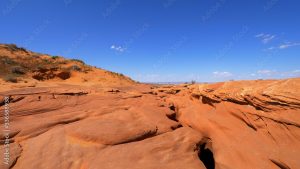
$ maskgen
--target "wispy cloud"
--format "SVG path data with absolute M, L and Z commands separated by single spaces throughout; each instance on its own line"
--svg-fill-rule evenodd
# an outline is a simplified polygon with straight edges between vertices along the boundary
M 263 75 L 270 76 L 275 74 L 278 72 L 275 70 L 258 70 L 257 73 L 259 75 Z
M 266 77 L 266 78 L 269 77 L 278 77 L 282 78 L 283 76 L 283 78 L 294 77 L 299 77 L 300 75 L 300 70 L 296 69 L 298 70 L 284 71 L 268 70 L 259 70 L 255 73 L 253 73 L 249 76 L 254 76 L 263 77 L 261 78 Z
M 284 42 L 286 43 L 283 43 L 277 46 L 272 46 L 266 49 L 263 50 L 265 51 L 269 51 L 276 50 L 281 49 L 279 50 L 290 48 L 291 47 L 300 46 L 300 43 Z
M 264 49 L 264 51 L 268 51 L 277 49 L 277 47 L 272 46 L 266 49 Z
M 118 52 L 123 52 L 127 49 L 125 47 L 114 45 L 113 44 L 110 48 L 113 50 L 117 51 Z
M 280 49 L 284 49 L 296 46 L 300 46 L 300 43 L 294 43 L 289 42 L 279 45 L 278 49 L 279 48 Z
M 225 71 L 222 72 L 216 71 L 214 72 L 213 73 L 214 77 L 222 78 L 231 77 L 233 76 L 233 74 L 229 72 Z
M 267 34 L 261 33 L 254 36 L 259 39 L 260 39 L 262 43 L 266 44 L 272 41 L 276 36 L 276 35 Z

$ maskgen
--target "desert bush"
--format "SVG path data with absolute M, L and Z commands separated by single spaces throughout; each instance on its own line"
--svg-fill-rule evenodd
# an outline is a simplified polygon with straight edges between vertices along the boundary
M 43 59 L 43 62 L 47 64 L 53 63 L 52 62 L 52 61 L 47 59 Z
M 77 59 L 71 59 L 71 61 L 79 62 L 80 63 L 85 64 L 85 62 L 81 60 Z
M 63 61 L 59 61 L 59 64 L 67 64 L 69 62 L 66 60 L 61 60 Z
M 17 83 L 18 81 L 17 76 L 11 74 L 9 75 L 8 75 L 3 79 L 7 82 Z
M 37 64 L 36 67 L 37 70 L 44 69 L 46 68 L 45 65 L 41 64 Z
M 63 80 L 69 79 L 71 76 L 71 72 L 67 71 L 63 71 L 63 72 L 58 73 L 56 76 Z
M 192 79 L 191 84 L 195 84 L 196 82 L 197 81 L 193 80 Z
M 32 57 L 36 59 L 40 58 L 40 55 L 36 54 L 33 54 Z
M 80 67 L 77 65 L 72 65 L 70 68 L 70 70 L 79 71 L 83 70 L 80 68 L 82 67 Z
M 109 73 L 114 76 L 122 77 L 126 77 L 125 76 L 124 74 L 111 71 L 106 71 Z
M 2 60 L 3 63 L 7 65 L 12 65 L 17 63 L 12 59 L 7 57 L 3 57 Z
M 15 66 L 11 68 L 11 72 L 17 74 L 25 74 L 25 72 L 24 68 L 23 68 L 20 66 Z
M 16 46 L 18 45 L 12 44 L 8 44 L 7 46 L 10 51 L 21 51 L 26 52 L 28 51 L 24 48 Z
M 59 56 L 53 56 L 50 58 L 54 59 L 54 60 L 59 58 Z

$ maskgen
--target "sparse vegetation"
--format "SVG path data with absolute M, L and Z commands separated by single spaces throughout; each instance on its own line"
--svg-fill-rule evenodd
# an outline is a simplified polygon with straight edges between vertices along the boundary
M 121 73 L 114 72 L 110 71 L 107 72 L 110 73 L 112 75 L 120 77 L 125 77 L 125 75 Z
M 15 66 L 11 68 L 11 72 L 15 74 L 25 74 L 26 73 L 24 69 L 25 68 L 23 68 L 20 66 Z
M 35 54 L 31 56 L 36 59 L 41 57 L 39 56 L 41 55 Z
M 196 84 L 196 82 L 197 81 L 193 80 L 192 79 L 191 84 Z
M 71 61 L 79 62 L 80 63 L 85 64 L 85 62 L 79 59 L 71 59 Z
M 7 65 L 12 65 L 17 63 L 12 59 L 7 57 L 2 57 L 2 62 Z
M 18 81 L 17 76 L 13 74 L 10 74 L 6 76 L 5 75 L 4 80 L 7 82 L 17 83 Z
M 63 60 L 58 63 L 60 64 L 67 64 L 68 62 L 68 60 Z
M 56 59 L 61 58 L 58 56 L 52 56 L 51 58 L 55 60 Z
M 10 51 L 14 52 L 19 51 L 27 52 L 28 51 L 24 48 L 16 46 L 18 45 L 12 44 L 8 44 L 7 47 Z
M 83 70 L 80 68 L 82 67 L 80 67 L 77 65 L 72 65 L 70 68 L 70 70 L 79 71 Z
M 53 63 L 51 60 L 47 59 L 43 59 L 43 62 L 47 64 L 49 64 Z
M 25 78 L 25 79 L 30 77 L 34 79 L 42 81 L 51 79 L 58 78 L 65 80 L 70 78 L 72 73 L 76 71 L 82 73 L 86 74 L 97 69 L 95 66 L 90 66 L 85 64 L 83 60 L 77 59 L 66 59 L 60 56 L 43 54 L 29 51 L 23 48 L 20 48 L 13 44 L 9 45 L 5 45 L 1 46 L 2 50 L 8 51 L 8 54 L 3 53 L 0 57 L 0 77 L 6 81 L 16 83 Z M 116 79 L 126 79 L 131 80 L 121 73 L 107 71 L 103 71 Z M 23 51 L 27 53 L 19 53 Z M 14 50 L 17 53 L 13 53 Z

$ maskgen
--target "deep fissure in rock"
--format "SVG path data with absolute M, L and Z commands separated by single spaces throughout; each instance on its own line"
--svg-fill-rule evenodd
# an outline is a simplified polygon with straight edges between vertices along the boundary
M 173 114 L 167 114 L 166 116 L 171 120 L 178 122 L 176 113 L 171 113 Z
M 211 150 L 206 147 L 206 143 L 204 143 L 200 145 L 198 155 L 199 158 L 203 163 L 207 169 L 214 169 L 215 167 L 215 163 L 213 154 Z
M 170 110 L 175 111 L 176 111 L 176 107 L 174 105 L 170 105 L 169 108 Z

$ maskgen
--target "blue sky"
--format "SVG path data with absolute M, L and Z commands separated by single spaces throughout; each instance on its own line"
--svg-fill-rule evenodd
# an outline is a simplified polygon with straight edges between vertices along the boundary
M 13 43 L 31 50 L 43 53 L 81 59 L 87 63 L 95 66 L 125 74 L 136 80 L 146 82 L 168 82 L 196 80 L 201 82 L 206 81 L 210 82 L 234 79 L 259 79 L 299 77 L 300 73 L 299 55 L 300 49 L 300 1 L 294 0 L 251 0 L 246 1 L 232 0 L 111 0 L 2 0 L 0 6 L 0 19 L 1 23 L 0 30 L 0 43 Z

